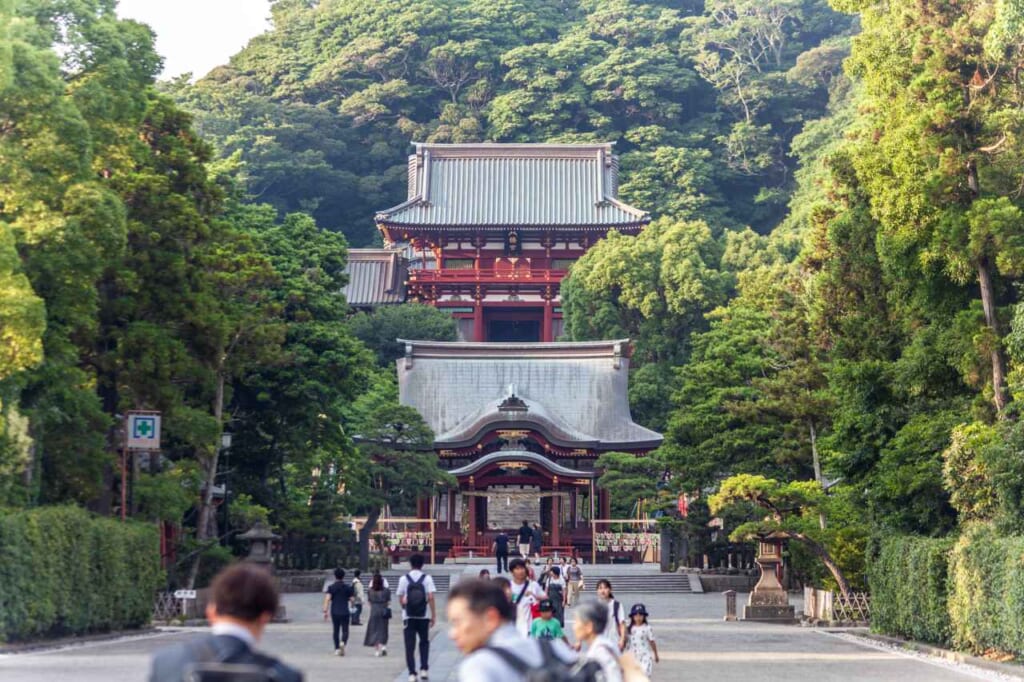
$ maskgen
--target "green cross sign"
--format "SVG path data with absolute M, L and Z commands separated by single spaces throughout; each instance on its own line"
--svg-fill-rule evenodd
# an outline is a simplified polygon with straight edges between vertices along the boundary
M 160 415 L 148 413 L 146 414 L 129 414 L 128 436 L 127 448 L 132 449 L 142 449 L 147 450 L 160 448 Z

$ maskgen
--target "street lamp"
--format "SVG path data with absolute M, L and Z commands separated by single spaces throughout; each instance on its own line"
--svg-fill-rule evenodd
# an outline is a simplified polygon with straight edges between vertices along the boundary
M 232 442 L 232 434 L 229 432 L 222 432 L 221 437 L 221 448 L 223 453 L 224 463 L 224 501 L 225 527 L 225 541 L 227 541 L 230 533 L 230 524 L 229 505 L 230 493 L 228 484 L 229 466 L 229 454 Z

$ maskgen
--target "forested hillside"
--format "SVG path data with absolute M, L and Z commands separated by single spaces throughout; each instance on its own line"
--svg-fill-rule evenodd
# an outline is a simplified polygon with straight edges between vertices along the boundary
M 662 217 L 707 219 L 716 231 L 747 226 L 767 234 L 784 218 L 797 164 L 791 143 L 807 121 L 821 117 L 847 49 L 852 17 L 832 11 L 824 0 L 749 0 L 704 2 L 636 2 L 629 0 L 412 0 L 354 0 L 315 2 L 280 0 L 272 4 L 274 28 L 192 87 L 180 81 L 171 87 L 179 102 L 196 114 L 197 128 L 227 156 L 237 155 L 248 192 L 282 211 L 310 210 L 321 226 L 345 233 L 352 245 L 365 246 L 377 238 L 373 226 L 374 212 L 405 200 L 405 158 L 411 142 L 615 141 L 622 164 L 622 199 Z

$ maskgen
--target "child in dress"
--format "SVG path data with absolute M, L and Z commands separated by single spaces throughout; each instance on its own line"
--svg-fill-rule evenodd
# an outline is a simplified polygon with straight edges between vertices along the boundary
M 633 605 L 630 611 L 630 621 L 626 631 L 626 650 L 632 653 L 649 679 L 652 675 L 654 662 L 660 662 L 655 640 L 651 626 L 647 623 L 648 613 L 644 604 L 639 603 Z

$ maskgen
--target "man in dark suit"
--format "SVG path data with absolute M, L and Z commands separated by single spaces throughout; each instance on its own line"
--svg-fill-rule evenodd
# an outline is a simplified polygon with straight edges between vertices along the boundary
M 303 674 L 272 657 L 255 651 L 255 647 L 278 607 L 278 593 L 269 575 L 263 570 L 250 564 L 238 563 L 227 568 L 214 579 L 206 615 L 211 624 L 210 634 L 155 653 L 148 682 L 200 682 L 228 680 L 255 682 L 262 680 L 277 682 L 302 682 Z

